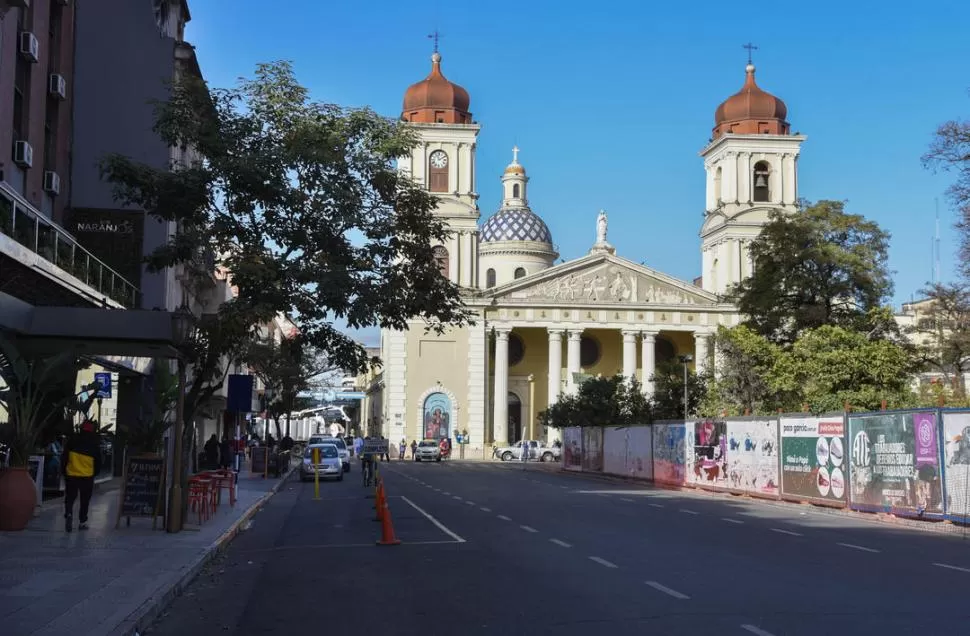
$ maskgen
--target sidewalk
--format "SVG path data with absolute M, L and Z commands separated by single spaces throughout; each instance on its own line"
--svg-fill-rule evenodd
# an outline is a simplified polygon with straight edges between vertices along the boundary
M 154 532 L 150 518 L 135 518 L 127 528 L 123 519 L 118 529 L 114 529 L 120 494 L 117 487 L 97 487 L 91 506 L 88 530 L 65 533 L 62 506 L 46 506 L 23 533 L 0 532 L 0 632 L 6 636 L 28 636 L 131 634 L 146 624 L 191 581 L 218 549 L 227 544 L 254 513 L 287 479 L 253 478 L 243 471 L 239 480 L 236 505 L 230 508 L 226 491 L 215 515 L 200 526 L 187 524 L 185 530 L 175 535 L 164 532 L 161 518 Z

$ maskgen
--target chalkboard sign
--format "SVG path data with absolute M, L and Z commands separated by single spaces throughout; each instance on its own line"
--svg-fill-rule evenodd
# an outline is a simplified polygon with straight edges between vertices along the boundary
M 265 475 L 268 471 L 268 458 L 269 448 L 260 446 L 251 448 L 251 473 L 262 473 Z
M 124 475 L 119 514 L 119 522 L 121 517 L 127 517 L 130 524 L 130 517 L 164 517 L 162 492 L 164 487 L 165 464 L 164 457 L 157 455 L 139 455 L 127 457 L 124 466 Z

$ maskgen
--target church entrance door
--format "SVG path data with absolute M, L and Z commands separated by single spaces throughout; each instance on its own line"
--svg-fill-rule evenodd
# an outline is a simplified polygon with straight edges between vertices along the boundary
M 509 392 L 508 397 L 508 416 L 509 420 L 508 425 L 508 440 L 502 440 L 502 443 L 512 444 L 522 439 L 523 430 L 522 429 L 522 404 L 520 399 L 515 393 Z

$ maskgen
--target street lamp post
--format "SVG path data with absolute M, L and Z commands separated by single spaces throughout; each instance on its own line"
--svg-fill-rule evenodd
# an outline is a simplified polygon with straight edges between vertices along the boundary
M 178 369 L 177 382 L 177 400 L 174 431 L 174 450 L 172 480 L 170 487 L 167 531 L 171 533 L 179 532 L 182 528 L 182 490 L 181 486 L 182 464 L 182 443 L 184 424 L 186 365 L 183 349 L 193 336 L 194 326 L 194 316 L 184 303 L 172 315 L 173 340 L 177 350 L 177 365 Z
M 682 362 L 684 371 L 684 394 L 683 401 L 685 422 L 688 418 L 688 363 L 693 362 L 693 356 L 690 354 L 679 355 L 679 360 Z

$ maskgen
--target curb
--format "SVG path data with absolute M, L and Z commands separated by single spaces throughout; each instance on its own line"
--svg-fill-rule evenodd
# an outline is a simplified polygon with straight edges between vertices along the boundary
M 149 598 L 123 621 L 106 633 L 112 636 L 137 636 L 155 621 L 158 617 L 194 580 L 209 562 L 229 545 L 239 533 L 241 529 L 271 497 L 275 495 L 294 473 L 291 468 L 275 485 L 248 508 L 225 532 L 206 548 L 170 586 L 159 596 Z
M 811 503 L 772 499 L 728 492 L 711 490 L 700 488 L 688 488 L 656 483 L 648 479 L 569 470 L 560 467 L 558 473 L 578 477 L 585 477 L 608 483 L 620 483 L 643 486 L 654 490 L 672 492 L 703 498 L 725 500 L 730 497 L 783 509 L 806 508 L 813 513 L 829 516 L 844 517 L 884 526 L 893 526 L 913 531 L 946 536 L 953 536 L 964 533 L 964 526 L 945 521 L 924 521 L 895 516 L 883 513 L 870 513 L 854 511 L 850 509 Z

